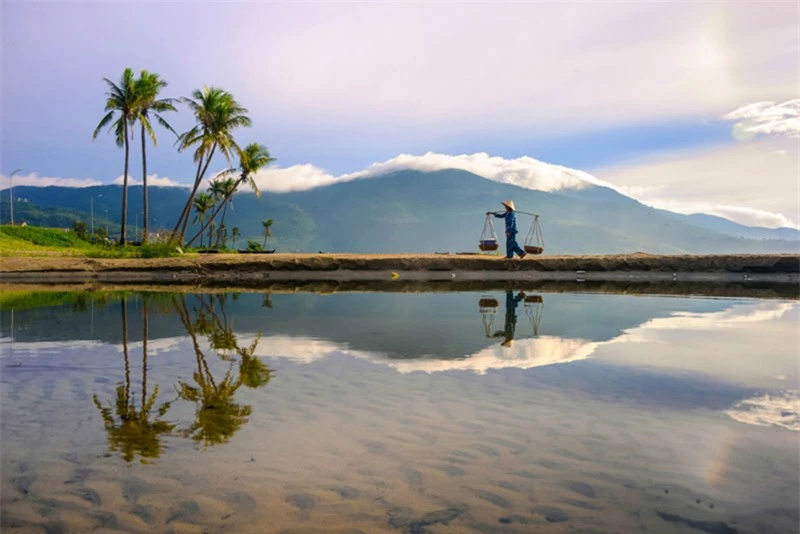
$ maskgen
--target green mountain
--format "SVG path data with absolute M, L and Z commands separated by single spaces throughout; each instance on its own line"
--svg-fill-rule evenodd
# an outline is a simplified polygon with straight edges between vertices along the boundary
M 653 253 L 724 253 L 799 252 L 800 239 L 746 239 L 693 223 L 689 217 L 651 208 L 608 188 L 596 187 L 552 193 L 525 189 L 488 180 L 466 171 L 446 170 L 434 172 L 401 171 L 378 177 L 341 183 L 300 192 L 264 194 L 260 200 L 250 193 L 238 194 L 226 221 L 228 228 L 239 227 L 243 238 L 261 239 L 260 219 L 274 218 L 272 245 L 283 251 L 368 252 L 393 252 L 476 251 L 486 211 L 501 209 L 500 200 L 513 199 L 519 210 L 540 213 L 545 242 L 545 254 L 585 254 L 646 252 Z M 101 186 L 80 189 L 15 187 L 15 219 L 24 221 L 20 205 L 73 210 L 83 213 L 88 223 L 89 199 L 94 194 L 94 213 L 116 222 L 119 217 L 120 186 Z M 185 201 L 187 190 L 182 188 L 150 188 L 151 228 L 170 228 Z M 129 224 L 136 227 L 136 214 L 141 212 L 141 188 L 133 186 L 129 194 Z M 518 220 L 522 238 L 528 230 L 532 218 L 520 213 Z M 502 220 L 494 220 L 502 241 Z M 1 220 L 8 217 L 4 209 Z

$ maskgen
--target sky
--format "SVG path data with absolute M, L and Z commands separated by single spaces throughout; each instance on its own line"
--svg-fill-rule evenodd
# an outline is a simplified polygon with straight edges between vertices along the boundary
M 206 85 L 226 88 L 248 109 L 254 126 L 235 132 L 239 143 L 260 142 L 278 159 L 271 169 L 258 175 L 258 183 L 269 191 L 301 189 L 405 167 L 428 169 L 456 166 L 495 180 L 548 190 L 592 184 L 606 185 L 653 206 L 685 213 L 706 212 L 747 224 L 774 227 L 800 225 L 800 7 L 797 2 L 347 2 L 35 2 L 1 0 L 0 187 L 7 187 L 14 169 L 13 185 L 87 185 L 121 180 L 123 153 L 104 132 L 93 142 L 91 134 L 103 115 L 105 77 L 117 81 L 125 67 L 155 71 L 169 83 L 162 96 L 178 98 Z M 175 151 L 172 134 L 159 129 L 159 146 L 148 148 L 148 168 L 153 185 L 187 184 L 193 175 L 192 155 Z M 167 117 L 179 133 L 194 123 L 187 108 Z M 130 176 L 140 180 L 139 142 L 133 144 Z M 219 158 L 211 170 L 228 167 Z

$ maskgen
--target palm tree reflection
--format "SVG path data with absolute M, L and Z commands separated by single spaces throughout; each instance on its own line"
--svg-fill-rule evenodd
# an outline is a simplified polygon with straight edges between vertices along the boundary
M 205 447 L 227 442 L 246 423 L 252 412 L 252 407 L 235 402 L 235 395 L 240 387 L 257 388 L 265 386 L 272 377 L 272 370 L 254 355 L 260 339 L 260 333 L 249 346 L 241 347 L 224 310 L 226 296 L 209 297 L 197 296 L 198 305 L 190 310 L 185 295 L 171 297 L 171 305 L 189 335 L 195 355 L 195 367 L 191 381 L 180 381 L 174 386 L 178 397 L 156 407 L 160 387 L 155 387 L 149 397 L 147 378 L 148 368 L 149 296 L 143 296 L 143 353 L 141 395 L 141 406 L 137 407 L 131 388 L 128 342 L 127 301 L 125 297 L 121 297 L 121 312 L 125 379 L 116 387 L 116 404 L 103 407 L 95 393 L 93 400 L 101 415 L 108 438 L 110 452 L 119 452 L 125 462 L 132 462 L 139 456 L 142 462 L 161 456 L 167 450 L 162 440 L 165 436 L 189 438 Z M 195 404 L 194 421 L 181 429 L 177 424 L 165 420 L 168 410 L 178 399 Z M 208 345 L 225 364 L 224 375 L 213 371 L 201 346 L 202 335 L 206 337 Z
M 195 309 L 197 320 L 192 322 L 185 296 L 175 299 L 175 308 L 192 341 L 196 359 L 197 368 L 193 373 L 193 384 L 181 381 L 177 384 L 178 398 L 192 402 L 196 405 L 194 422 L 191 426 L 181 431 L 181 435 L 202 443 L 206 446 L 227 442 L 247 421 L 252 412 L 252 407 L 234 402 L 234 395 L 241 386 L 256 388 L 266 385 L 272 377 L 272 371 L 253 355 L 260 339 L 259 334 L 250 346 L 243 348 L 239 346 L 238 341 L 224 311 L 225 295 L 217 295 L 216 302 L 212 296 L 208 300 L 203 296 L 198 297 L 200 307 Z M 222 360 L 228 363 L 227 369 L 221 380 L 214 377 L 198 339 L 201 334 L 206 334 L 210 346 Z M 238 368 L 236 364 L 237 358 L 233 355 L 239 355 Z M 220 308 L 218 313 L 216 307 L 217 302 Z
M 123 349 L 125 372 L 124 383 L 119 384 L 116 389 L 116 401 L 114 407 L 102 407 L 97 395 L 93 395 L 93 402 L 100 412 L 108 438 L 109 450 L 118 451 L 126 462 L 132 462 L 138 455 L 144 463 L 149 459 L 157 458 L 165 451 L 165 445 L 161 442 L 162 436 L 168 435 L 174 430 L 175 425 L 163 420 L 172 402 L 165 402 L 158 407 L 153 418 L 153 413 L 160 388 L 156 386 L 151 396 L 147 396 L 147 347 L 148 325 L 148 301 L 144 300 L 142 309 L 144 334 L 141 406 L 137 409 L 135 399 L 131 392 L 131 387 L 128 345 L 127 310 L 127 300 L 124 296 L 120 298 L 122 326 Z

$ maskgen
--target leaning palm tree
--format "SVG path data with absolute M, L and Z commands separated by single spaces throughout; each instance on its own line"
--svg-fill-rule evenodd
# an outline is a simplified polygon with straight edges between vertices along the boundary
M 196 214 L 193 222 L 198 222 L 202 227 L 206 216 L 213 207 L 215 202 L 214 198 L 210 193 L 202 192 L 196 196 L 194 200 L 194 209 Z M 203 245 L 202 237 L 201 235 L 200 246 L 201 248 Z
M 143 234 L 142 241 L 146 242 L 148 238 L 148 221 L 149 217 L 148 208 L 147 173 L 146 152 L 146 143 L 145 132 L 149 135 L 155 146 L 158 142 L 150 121 L 150 112 L 159 124 L 177 136 L 176 132 L 164 119 L 160 114 L 167 111 L 177 111 L 173 104 L 173 99 L 158 99 L 158 94 L 161 89 L 167 86 L 167 82 L 161 79 L 158 74 L 142 70 L 139 77 L 135 83 L 135 90 L 139 101 L 136 111 L 136 118 L 141 126 L 141 136 L 143 187 Z
M 133 72 L 131 68 L 125 68 L 118 85 L 106 78 L 103 78 L 109 89 L 104 110 L 106 114 L 94 130 L 93 139 L 97 137 L 101 129 L 110 123 L 118 113 L 118 117 L 111 127 L 115 133 L 115 141 L 117 146 L 124 147 L 125 152 L 124 161 L 120 244 L 124 244 L 126 240 L 127 194 L 129 158 L 129 127 L 133 125 L 139 104 Z
M 260 199 L 260 191 L 255 180 L 255 174 L 261 169 L 275 161 L 265 146 L 255 143 L 251 143 L 244 148 L 240 153 L 239 169 L 239 175 L 235 182 L 235 185 L 227 196 L 223 198 L 223 202 L 219 205 L 206 224 L 210 224 L 216 217 L 227 201 L 232 202 L 232 196 L 242 185 L 246 184 L 250 186 Z M 195 236 L 187 243 L 190 244 L 205 230 L 202 227 Z M 237 171 L 234 169 L 229 169 L 222 174 L 228 174 Z M 225 213 L 223 211 L 223 222 Z
M 178 141 L 179 151 L 194 147 L 193 159 L 197 165 L 194 183 L 188 199 L 180 215 L 173 231 L 174 235 L 183 241 L 190 216 L 193 199 L 202 182 L 209 165 L 216 151 L 219 150 L 230 164 L 231 157 L 241 151 L 232 134 L 237 127 L 249 127 L 252 120 L 245 114 L 249 111 L 240 105 L 230 93 L 215 87 L 205 87 L 203 91 L 195 90 L 190 98 L 181 99 L 194 113 L 197 123 L 191 129 L 180 136 Z

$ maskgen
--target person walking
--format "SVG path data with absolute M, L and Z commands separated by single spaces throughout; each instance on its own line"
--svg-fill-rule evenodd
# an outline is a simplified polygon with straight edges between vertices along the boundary
M 519 255 L 520 259 L 524 258 L 527 254 L 517 243 L 516 238 L 518 231 L 516 221 L 514 201 L 508 200 L 500 203 L 505 207 L 505 212 L 501 213 L 495 212 L 487 212 L 487 215 L 492 214 L 497 218 L 505 218 L 506 244 L 506 259 L 509 260 L 513 259 L 515 253 Z

